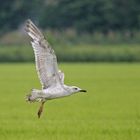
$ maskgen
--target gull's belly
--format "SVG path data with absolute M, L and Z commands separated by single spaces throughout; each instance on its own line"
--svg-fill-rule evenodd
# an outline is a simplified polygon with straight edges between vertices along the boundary
M 44 89 L 43 92 L 46 99 L 51 99 L 58 98 L 62 97 L 67 96 L 67 92 L 62 88 L 51 88 L 47 89 Z

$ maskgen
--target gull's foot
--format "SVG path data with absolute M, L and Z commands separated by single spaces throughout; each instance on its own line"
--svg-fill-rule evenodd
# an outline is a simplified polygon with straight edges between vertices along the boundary
M 37 114 L 38 116 L 39 119 L 42 113 L 42 110 L 40 108 Z
M 41 115 L 42 114 L 45 101 L 42 102 L 37 114 L 38 116 L 39 119 Z

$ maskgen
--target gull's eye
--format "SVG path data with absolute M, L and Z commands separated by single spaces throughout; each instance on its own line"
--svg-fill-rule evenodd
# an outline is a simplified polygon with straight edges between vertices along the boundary
M 76 90 L 79 88 L 74 88 Z

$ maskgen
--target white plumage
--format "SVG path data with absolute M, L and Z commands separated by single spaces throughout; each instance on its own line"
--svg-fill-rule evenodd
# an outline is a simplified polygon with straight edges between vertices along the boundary
M 36 68 L 38 75 L 39 78 L 42 85 L 42 90 L 33 89 L 31 92 L 31 94 L 27 96 L 27 100 L 31 102 L 37 101 L 41 101 L 41 105 L 38 112 L 38 116 L 39 118 L 43 110 L 43 106 L 46 101 L 51 99 L 58 98 L 71 95 L 71 94 L 79 92 L 86 92 L 86 90 L 83 90 L 78 87 L 74 86 L 68 86 L 64 84 L 64 73 L 60 70 L 58 69 L 57 60 L 54 50 L 51 47 L 40 31 L 33 23 L 31 20 L 27 20 L 26 24 L 26 28 L 25 28 L 27 33 L 32 39 L 31 43 L 34 51 L 35 56 Z

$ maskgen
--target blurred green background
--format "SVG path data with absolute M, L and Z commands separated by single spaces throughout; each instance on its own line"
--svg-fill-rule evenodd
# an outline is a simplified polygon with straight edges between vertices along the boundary
M 140 136 L 140 62 L 140 0 L 29 0 L 2 0 L 0 4 L 0 140 L 58 140 L 139 140 Z M 36 73 L 34 62 L 34 56 L 32 48 L 30 44 L 30 39 L 24 31 L 25 21 L 29 18 L 42 30 L 45 36 L 55 51 L 58 59 L 60 69 L 66 74 L 65 83 L 69 85 L 75 85 L 87 90 L 87 94 L 78 94 L 65 98 L 46 102 L 44 110 L 41 119 L 37 119 L 37 111 L 40 103 L 29 104 L 25 102 L 25 97 L 32 88 L 42 89 Z
M 34 60 L 32 49 L 29 45 L 29 39 L 26 34 L 24 30 L 24 25 L 25 21 L 29 18 L 39 26 L 48 40 L 55 50 L 59 61 L 71 62 L 82 61 L 82 62 L 105 61 L 110 62 L 125 61 L 129 62 L 140 61 L 140 30 L 140 0 L 129 0 L 125 1 L 119 0 L 88 0 L 84 1 L 80 0 L 31 0 L 30 2 L 27 0 L 6 0 L 1 2 L 0 9 L 0 62 L 29 62 Z

